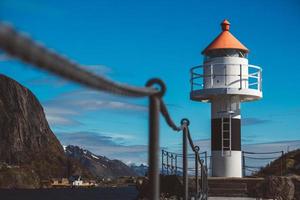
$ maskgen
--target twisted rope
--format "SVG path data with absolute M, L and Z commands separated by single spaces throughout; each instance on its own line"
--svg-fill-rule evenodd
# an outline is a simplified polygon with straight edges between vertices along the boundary
M 17 32 L 15 29 L 8 25 L 0 24 L 0 48 L 2 49 L 12 56 L 17 58 L 24 62 L 31 64 L 36 67 L 57 75 L 61 77 L 81 84 L 92 88 L 120 95 L 135 97 L 143 97 L 158 94 L 160 92 L 152 87 L 137 87 L 119 83 L 110 80 L 102 76 L 96 75 L 83 69 L 82 66 L 60 55 L 55 52 L 48 49 L 23 34 Z M 171 118 L 167 108 L 161 97 L 160 98 L 160 111 L 166 122 L 174 131 L 179 131 L 183 129 L 181 127 L 177 127 Z
M 18 58 L 24 62 L 31 64 L 39 68 L 55 74 L 65 78 L 90 87 L 96 89 L 116 94 L 135 97 L 140 97 L 149 96 L 158 93 L 158 91 L 151 87 L 136 87 L 114 82 L 105 78 L 105 77 L 94 75 L 93 73 L 86 71 L 78 64 L 50 50 L 39 44 L 23 34 L 19 33 L 9 26 L 0 23 L 0 48 L 4 50 L 9 54 L 14 57 Z

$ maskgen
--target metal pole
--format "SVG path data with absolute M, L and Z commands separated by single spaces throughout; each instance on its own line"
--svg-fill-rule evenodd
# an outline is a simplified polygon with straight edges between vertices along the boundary
M 242 151 L 242 161 L 243 167 L 242 165 L 243 172 L 242 173 L 244 178 L 246 174 L 245 173 L 245 158 L 244 151 Z
M 153 95 L 149 97 L 149 159 L 149 175 L 150 195 L 150 200 L 159 200 L 160 194 L 159 169 L 159 154 L 160 150 L 159 143 L 159 120 L 160 102 L 159 97 Z
M 243 82 L 242 73 L 242 65 L 240 65 L 240 89 L 242 89 L 242 80 Z
M 283 160 L 283 156 L 284 152 L 282 151 L 281 150 L 281 154 L 280 165 L 280 176 L 282 176 L 282 171 L 283 167 L 282 169 Z
M 167 150 L 167 175 L 169 175 L 169 152 Z
M 172 152 L 171 157 L 171 175 L 174 175 L 174 155 Z
M 164 174 L 164 162 L 163 164 L 164 158 L 164 151 L 162 148 L 161 161 L 161 173 Z
M 195 197 L 196 195 L 196 199 L 198 196 L 199 189 L 198 180 L 198 152 L 195 152 L 195 181 L 196 193 Z
M 175 175 L 177 175 L 177 155 L 175 155 Z
M 182 157 L 183 161 L 183 181 L 184 193 L 183 200 L 188 200 L 188 179 L 187 170 L 188 166 L 187 157 L 187 132 L 186 127 L 184 127 L 183 132 L 183 159 Z

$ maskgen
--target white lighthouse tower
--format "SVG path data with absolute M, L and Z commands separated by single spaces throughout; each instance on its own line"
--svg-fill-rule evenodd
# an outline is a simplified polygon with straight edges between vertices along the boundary
M 216 39 L 205 48 L 202 53 L 204 57 L 203 65 L 191 68 L 191 91 L 190 96 L 191 100 L 211 103 L 211 151 L 212 157 L 211 161 L 212 171 L 212 176 L 223 177 L 242 177 L 242 164 L 241 141 L 241 102 L 259 100 L 262 96 L 262 89 L 261 85 L 262 79 L 262 71 L 260 67 L 248 64 L 247 56 L 250 51 L 242 44 L 229 32 L 230 24 L 226 19 L 221 24 L 222 32 L 218 35 Z

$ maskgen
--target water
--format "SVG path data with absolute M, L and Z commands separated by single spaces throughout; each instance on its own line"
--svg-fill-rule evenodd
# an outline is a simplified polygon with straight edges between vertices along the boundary
M 0 200 L 132 200 L 136 199 L 138 193 L 135 187 L 120 187 L 118 188 L 91 188 L 83 189 L 73 188 L 51 189 L 9 189 L 11 190 L 0 189 Z

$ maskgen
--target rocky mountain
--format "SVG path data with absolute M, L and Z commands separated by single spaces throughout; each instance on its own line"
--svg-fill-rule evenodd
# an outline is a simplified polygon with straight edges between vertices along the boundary
M 65 155 L 64 150 L 60 143 L 49 127 L 42 106 L 32 92 L 15 81 L 5 76 L 0 74 L 0 162 L 0 188 L 22 187 L 29 188 L 34 188 L 39 187 L 40 181 L 54 177 L 67 177 L 72 174 L 76 174 L 89 175 L 89 173 L 76 162 L 70 159 Z
M 100 178 L 114 178 L 124 176 L 137 176 L 137 173 L 128 166 L 122 162 L 118 160 L 111 160 L 107 158 L 102 156 L 96 155 L 87 150 L 85 150 L 77 146 L 74 146 L 70 145 L 65 148 L 66 155 L 70 158 L 77 160 L 85 167 L 90 171 L 93 176 Z
M 134 164 L 132 164 L 131 163 L 130 168 L 138 174 L 138 176 L 146 176 L 148 172 L 148 166 L 143 164 L 138 165 Z

